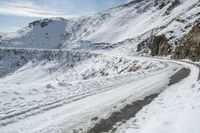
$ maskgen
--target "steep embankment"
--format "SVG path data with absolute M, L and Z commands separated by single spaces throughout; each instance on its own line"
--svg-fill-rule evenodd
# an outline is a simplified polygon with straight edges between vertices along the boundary
M 186 58 L 191 59 L 194 61 L 200 61 L 200 22 L 198 21 L 195 25 L 190 32 L 182 37 L 180 42 L 176 48 L 175 52 L 174 53 L 173 58 L 182 59 Z

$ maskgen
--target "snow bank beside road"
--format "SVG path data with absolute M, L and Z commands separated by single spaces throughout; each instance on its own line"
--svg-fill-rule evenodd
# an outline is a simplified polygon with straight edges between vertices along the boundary
M 200 89 L 199 91 L 200 85 L 198 81 L 197 83 L 198 78 L 199 70 L 196 66 L 190 64 L 184 63 L 180 63 L 188 67 L 192 70 L 190 76 L 185 79 L 179 83 L 176 84 L 171 86 L 162 93 L 149 105 L 143 108 L 136 116 L 136 117 L 131 119 L 125 124 L 118 129 L 117 133 L 167 133 L 171 132 L 178 133 L 189 133 L 187 132 L 195 133 L 199 133 L 200 131 L 198 127 L 198 125 L 200 121 L 200 114 L 199 116 L 200 108 L 200 103 L 199 105 L 200 97 Z

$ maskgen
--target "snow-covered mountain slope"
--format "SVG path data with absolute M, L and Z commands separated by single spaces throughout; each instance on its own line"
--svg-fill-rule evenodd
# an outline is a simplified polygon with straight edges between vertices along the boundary
M 15 33 L 9 34 L 3 36 L 0 42 L 0 46 L 11 47 L 43 48 L 56 48 L 79 49 L 89 49 L 94 48 L 100 49 L 104 48 L 109 45 L 112 49 L 126 44 L 127 39 L 137 40 L 131 42 L 133 49 L 141 42 L 148 38 L 152 35 L 160 35 L 165 34 L 166 38 L 169 39 L 169 44 L 173 50 L 176 44 L 181 37 L 190 30 L 194 23 L 194 22 L 198 20 L 200 15 L 200 4 L 199 0 L 134 0 L 130 2 L 130 3 L 95 14 L 91 16 L 83 17 L 72 19 L 67 20 L 59 18 L 53 19 L 46 19 L 34 22 L 27 27 Z
M 172 119 L 169 123 L 167 119 L 177 115 L 181 112 L 183 106 L 178 105 L 180 102 L 184 107 L 191 108 L 199 106 L 198 102 L 194 102 L 195 97 L 199 101 L 198 94 L 193 94 L 198 91 L 199 83 L 196 81 L 199 75 L 199 68 L 195 65 L 183 62 L 145 57 L 133 57 L 129 55 L 163 55 L 170 54 L 174 49 L 179 40 L 186 33 L 190 33 L 184 38 L 190 38 L 187 42 L 191 42 L 195 45 L 199 40 L 197 35 L 199 31 L 189 32 L 192 27 L 199 18 L 200 4 L 199 0 L 130 0 L 130 2 L 121 6 L 97 13 L 91 16 L 70 19 L 56 18 L 50 18 L 36 21 L 31 23 L 26 27 L 14 33 L 8 33 L 0 34 L 0 133 L 78 133 L 76 132 L 84 133 L 102 119 L 107 117 L 123 108 L 127 105 L 142 99 L 152 94 L 161 94 L 147 106 L 141 110 L 123 125 L 124 120 L 118 122 L 116 126 L 110 128 L 119 128 L 116 132 L 128 132 L 149 133 L 150 130 L 154 133 L 165 131 L 173 131 L 177 133 L 174 127 L 177 124 L 187 124 L 187 119 Z M 195 119 L 190 115 L 191 110 L 185 112 L 189 119 L 198 122 L 199 118 Z M 195 124 L 188 127 L 197 129 L 197 133 L 199 129 Z M 151 123 L 155 123 L 157 131 L 154 130 Z M 195 110 L 195 116 L 199 117 L 197 110 Z M 134 123 L 137 118 L 137 125 L 134 129 L 135 123 Z M 171 80 L 176 84 L 170 85 Z M 182 81 L 178 83 L 182 78 L 187 78 Z M 189 35 L 196 37 L 191 39 Z M 172 80 L 175 74 L 175 82 Z M 178 133 L 184 133 L 180 129 Z M 168 126 L 170 130 L 165 130 Z M 187 77 L 181 77 L 186 74 Z
M 29 26 L 22 29 L 14 33 L 10 33 L 2 36 L 0 39 L 1 39 L 2 37 L 3 41 L 1 41 L 1 46 L 12 47 L 31 48 L 56 48 L 59 46 L 60 40 L 60 35 L 64 33 L 67 22 L 67 21 L 61 18 L 52 18 L 50 19 L 45 19 L 36 21 L 29 24 Z

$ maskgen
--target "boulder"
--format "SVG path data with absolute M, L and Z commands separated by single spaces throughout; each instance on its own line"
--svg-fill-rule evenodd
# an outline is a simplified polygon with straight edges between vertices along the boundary
M 168 39 L 164 36 L 166 35 L 158 35 L 156 36 L 154 35 L 152 36 L 138 45 L 137 50 L 138 52 L 146 48 L 150 49 L 151 51 L 151 55 L 154 56 L 162 56 L 167 55 L 171 53 L 171 47 L 168 43 Z

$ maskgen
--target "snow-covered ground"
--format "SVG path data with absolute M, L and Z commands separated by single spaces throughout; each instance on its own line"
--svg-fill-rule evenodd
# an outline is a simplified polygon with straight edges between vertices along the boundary
M 33 51 L 28 49 L 18 50 L 20 56 L 29 53 L 32 58 L 28 60 L 26 64 L 19 68 L 14 73 L 1 78 L 0 82 L 1 90 L 0 104 L 1 109 L 0 116 L 0 129 L 1 133 L 9 133 L 18 132 L 22 133 L 33 132 L 69 132 L 80 127 L 84 132 L 89 126 L 95 124 L 90 120 L 94 117 L 105 117 L 115 110 L 119 109 L 129 102 L 162 90 L 167 86 L 170 76 L 179 70 L 182 66 L 177 64 L 151 60 L 143 58 L 139 59 L 135 58 L 115 57 L 105 55 L 78 53 L 73 56 L 69 54 L 67 58 L 63 58 L 67 51 L 60 52 L 57 56 L 56 50 L 55 52 L 50 60 L 46 61 L 46 58 L 42 59 L 46 50 Z M 10 59 L 14 58 L 12 54 L 9 54 L 2 58 L 11 62 Z M 69 62 L 73 59 L 73 67 Z M 18 57 L 16 53 L 15 58 L 15 62 Z M 80 54 L 82 59 L 78 60 Z M 13 52 L 10 48 L 9 52 Z M 71 54 L 75 54 L 74 50 Z M 74 57 L 71 60 L 70 57 Z
M 0 103 L 1 107 L 0 118 L 0 129 L 1 133 L 29 133 L 34 132 L 51 133 L 60 133 L 77 131 L 84 132 L 96 123 L 91 119 L 98 116 L 98 119 L 107 117 L 112 113 L 122 108 L 130 102 L 135 101 L 151 94 L 163 91 L 151 104 L 143 108 L 138 114 L 120 127 L 116 132 L 141 132 L 150 131 L 154 132 L 169 131 L 176 131 L 182 133 L 181 131 L 188 131 L 183 128 L 174 128 L 188 122 L 188 119 L 192 121 L 198 121 L 198 113 L 194 117 L 189 114 L 195 115 L 193 112 L 198 112 L 198 106 L 198 102 L 193 101 L 198 99 L 198 92 L 199 90 L 197 81 L 199 69 L 196 66 L 182 62 L 173 61 L 162 59 L 157 59 L 142 57 L 120 57 L 120 55 L 114 57 L 110 55 L 103 55 L 99 53 L 87 53 L 75 51 L 19 49 L 4 49 L 5 54 L 1 55 L 2 62 L 8 60 L 12 65 L 12 61 L 22 61 L 18 56 L 22 57 L 27 63 L 18 63 L 21 67 L 16 69 L 14 73 L 2 77 L 0 81 L 1 92 Z M 167 87 L 171 76 L 184 67 L 191 68 L 191 74 L 184 80 L 174 85 Z M 194 124 L 189 124 L 185 129 L 193 128 Z M 9 63 L 6 69 L 12 68 Z M 174 118 L 180 114 L 180 119 Z M 46 58 L 47 55 L 52 58 Z M 165 131 L 165 128 L 170 129 Z M 15 50 L 17 53 L 13 54 Z M 181 118 L 185 115 L 185 118 Z M 185 111 L 181 114 L 184 109 Z
M 135 117 L 131 119 L 120 127 L 116 133 L 170 133 L 199 133 L 200 129 L 198 125 L 200 121 L 200 103 L 199 105 L 200 97 L 200 82 L 198 81 L 199 71 L 198 67 L 195 66 L 190 64 L 182 63 L 186 66 L 190 67 L 191 71 L 192 69 L 190 76 L 185 79 L 179 83 L 171 86 L 162 93 L 150 104 L 142 109 Z

